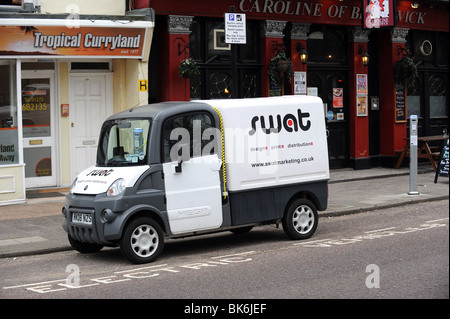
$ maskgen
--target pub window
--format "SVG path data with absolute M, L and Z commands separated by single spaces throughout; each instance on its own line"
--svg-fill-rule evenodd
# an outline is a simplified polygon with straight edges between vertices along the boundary
M 200 22 L 195 20 L 193 20 L 191 24 L 191 30 L 189 48 L 190 58 L 197 60 L 200 62 L 202 59 L 202 43 L 201 38 L 202 40 L 201 29 L 202 27 Z
M 447 33 L 440 32 L 436 33 L 436 41 L 439 45 L 436 46 L 436 57 L 437 65 L 440 66 L 447 66 L 448 68 L 449 63 L 449 59 L 448 55 L 449 51 L 449 34 Z
M 224 32 L 225 25 L 224 21 L 217 21 L 211 20 L 206 22 L 206 26 L 208 35 L 207 50 L 207 57 L 209 61 L 215 60 L 215 62 L 224 61 L 226 62 L 229 61 L 231 54 L 231 49 L 230 45 L 225 43 L 225 30 Z
M 224 32 L 224 19 L 195 17 L 190 28 L 191 32 L 189 46 L 190 58 L 194 59 L 200 66 L 201 76 L 190 79 L 190 96 L 192 100 L 197 99 L 216 99 L 229 98 L 234 96 L 243 97 L 256 97 L 261 95 L 261 71 L 262 67 L 261 60 L 260 27 L 260 21 L 247 20 L 246 26 L 247 40 L 246 45 L 236 45 L 238 77 L 234 80 L 238 81 L 238 92 L 232 92 L 231 63 L 231 45 L 225 43 Z
M 420 90 L 422 86 L 420 79 L 421 78 L 415 78 L 417 79 L 413 82 L 409 82 L 407 88 L 407 110 L 408 118 L 412 115 L 416 115 L 420 118 L 422 117 L 421 108 L 421 94 Z
M 429 98 L 430 108 L 430 117 L 434 118 L 445 117 L 447 116 L 447 97 L 448 93 L 446 90 L 447 84 L 443 76 L 435 74 L 430 75 L 428 83 L 430 88 L 429 90 L 430 94 Z
M 240 62 L 245 63 L 259 63 L 260 59 L 260 53 L 262 51 L 257 49 L 260 48 L 259 40 L 260 42 L 259 29 L 259 24 L 255 23 L 252 21 L 247 21 L 246 34 L 246 44 L 238 46 L 239 52 L 239 58 Z
M 319 26 L 311 27 L 311 32 L 308 37 L 307 43 L 308 53 L 308 62 L 317 63 L 325 63 L 344 64 L 346 63 L 345 34 L 343 30 L 329 30 L 325 27 Z

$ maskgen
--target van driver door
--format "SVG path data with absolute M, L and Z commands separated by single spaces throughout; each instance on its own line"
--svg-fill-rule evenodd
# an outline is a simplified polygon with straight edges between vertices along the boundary
M 164 179 L 166 196 L 166 204 L 171 232 L 175 234 L 212 229 L 220 227 L 223 221 L 220 177 L 221 161 L 213 149 L 209 150 L 211 143 L 215 143 L 214 138 L 209 135 L 208 130 L 214 128 L 213 118 L 208 114 L 203 112 L 185 114 L 168 119 L 163 126 L 163 147 L 162 154 Z

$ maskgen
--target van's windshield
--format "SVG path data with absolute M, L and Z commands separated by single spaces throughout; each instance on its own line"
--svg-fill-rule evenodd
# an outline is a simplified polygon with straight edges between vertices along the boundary
M 151 123 L 149 119 L 125 119 L 121 120 L 113 120 L 105 122 L 102 126 L 97 154 L 97 166 L 125 166 L 142 165 L 147 163 L 147 153 L 148 147 L 147 143 L 149 136 L 149 131 Z

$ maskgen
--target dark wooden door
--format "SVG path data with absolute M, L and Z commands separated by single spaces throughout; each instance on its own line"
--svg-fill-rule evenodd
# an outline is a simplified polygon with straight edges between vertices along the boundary
M 324 104 L 326 120 L 326 124 L 328 132 L 328 147 L 330 168 L 335 169 L 349 166 L 349 114 L 348 107 L 348 80 L 347 71 L 343 70 L 312 70 L 308 68 L 308 88 L 317 88 L 317 95 L 322 98 Z

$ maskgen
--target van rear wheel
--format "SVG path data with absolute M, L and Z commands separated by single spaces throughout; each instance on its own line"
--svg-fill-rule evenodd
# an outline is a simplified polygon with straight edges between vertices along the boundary
M 296 240 L 310 238 L 315 232 L 317 228 L 318 222 L 318 215 L 317 210 L 315 206 L 310 200 L 304 199 L 296 199 L 287 209 L 285 213 L 284 217 L 282 221 L 283 229 L 289 238 Z
M 163 231 L 158 223 L 154 220 L 148 217 L 138 217 L 129 224 L 127 226 L 120 242 L 120 247 L 123 254 L 132 262 L 138 264 L 153 262 L 161 253 L 163 249 L 164 241 Z

